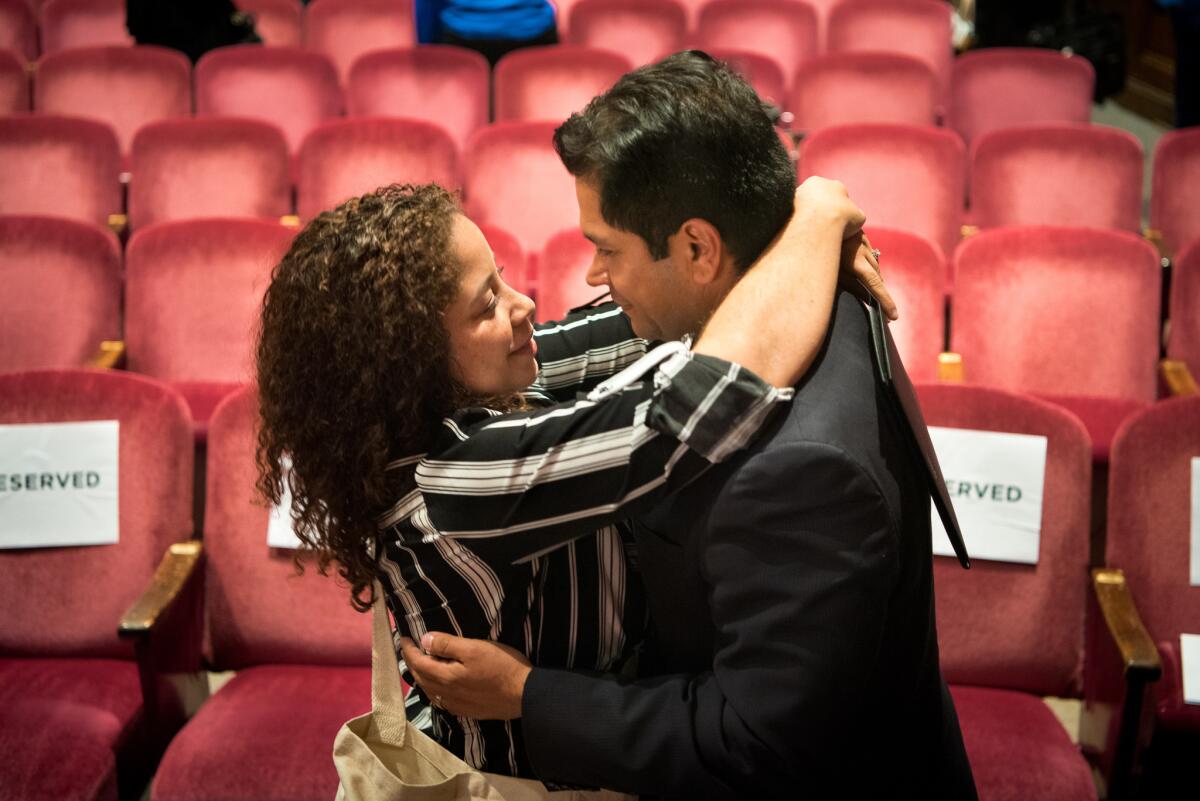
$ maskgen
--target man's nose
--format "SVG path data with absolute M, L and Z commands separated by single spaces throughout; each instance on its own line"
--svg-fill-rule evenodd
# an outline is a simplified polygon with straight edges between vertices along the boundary
M 607 286 L 609 282 L 607 270 L 601 264 L 599 258 L 594 257 L 587 271 L 585 278 L 587 284 L 596 287 Z

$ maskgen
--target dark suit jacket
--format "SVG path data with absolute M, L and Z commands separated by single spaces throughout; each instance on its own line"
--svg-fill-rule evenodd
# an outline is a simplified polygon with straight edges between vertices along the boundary
M 825 347 L 791 405 L 741 458 L 715 469 L 637 522 L 640 559 L 653 618 L 653 631 L 640 661 L 638 681 L 535 668 L 525 687 L 522 727 L 533 767 L 544 780 L 675 798 L 975 798 L 975 791 L 953 705 L 940 673 L 934 616 L 929 486 L 896 416 L 886 412 L 883 389 L 873 362 L 867 311 L 850 294 L 841 293 Z

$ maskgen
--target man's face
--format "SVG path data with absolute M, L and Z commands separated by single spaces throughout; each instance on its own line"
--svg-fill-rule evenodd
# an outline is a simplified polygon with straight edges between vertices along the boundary
M 576 189 L 582 233 L 596 246 L 596 252 L 587 276 L 588 285 L 609 287 L 613 298 L 629 317 L 635 333 L 648 340 L 676 339 L 687 333 L 693 333 L 696 326 L 696 288 L 680 255 L 673 246 L 667 258 L 654 260 L 644 240 L 636 234 L 610 227 L 601 216 L 599 191 L 593 182 L 576 178 Z

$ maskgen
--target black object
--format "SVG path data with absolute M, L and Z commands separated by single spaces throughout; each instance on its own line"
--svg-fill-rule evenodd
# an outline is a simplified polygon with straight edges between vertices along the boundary
M 1061 20 L 1037 26 L 1028 32 L 1025 43 L 1030 46 L 1068 50 L 1087 59 L 1093 65 L 1096 75 L 1094 101 L 1100 102 L 1124 88 L 1127 70 L 1123 21 L 1120 14 L 1102 10 L 1094 0 L 1074 0 L 1067 4 L 1066 11 Z
M 873 295 L 869 301 L 869 318 L 876 365 L 899 429 L 910 432 L 910 447 L 920 455 L 932 500 L 958 559 L 964 569 L 970 569 L 970 560 L 956 515 L 945 486 L 945 482 L 911 383 L 903 370 L 893 372 L 892 363 L 899 364 L 899 357 L 878 300 Z
M 194 63 L 207 51 L 227 45 L 261 43 L 250 17 L 238 11 L 230 0 L 127 0 L 127 28 L 138 44 L 150 44 L 163 46 L 181 51 Z

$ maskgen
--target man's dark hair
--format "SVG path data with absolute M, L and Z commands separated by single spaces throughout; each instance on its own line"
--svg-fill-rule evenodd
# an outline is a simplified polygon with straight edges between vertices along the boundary
M 746 269 L 762 252 L 791 216 L 796 180 L 795 171 L 763 104 L 754 91 L 733 69 L 700 51 L 684 51 L 624 75 L 609 91 L 593 99 L 582 112 L 575 113 L 554 132 L 555 148 L 570 174 L 596 184 L 603 218 L 611 226 L 640 235 L 655 260 L 667 257 L 669 239 L 688 218 L 702 218 L 716 227 L 740 270 Z

